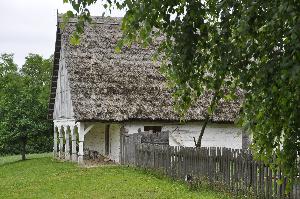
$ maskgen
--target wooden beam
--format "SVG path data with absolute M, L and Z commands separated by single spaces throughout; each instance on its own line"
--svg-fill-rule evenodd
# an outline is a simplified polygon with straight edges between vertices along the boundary
M 91 125 L 85 129 L 83 135 L 85 135 L 96 125 L 93 124 Z

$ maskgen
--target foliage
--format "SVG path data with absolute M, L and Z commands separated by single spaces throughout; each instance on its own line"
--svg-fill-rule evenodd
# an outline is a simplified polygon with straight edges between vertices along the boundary
M 158 51 L 163 60 L 162 71 L 169 81 L 170 86 L 174 91 L 174 96 L 176 103 L 176 109 L 183 114 L 198 97 L 207 91 L 215 93 L 216 99 L 208 111 L 208 115 L 213 114 L 215 105 L 222 98 L 228 100 L 235 98 L 236 89 L 242 89 L 244 93 L 244 101 L 242 105 L 239 123 L 253 135 L 253 147 L 256 157 L 277 168 L 281 168 L 291 181 L 296 177 L 300 150 L 300 36 L 300 1 L 288 0 L 277 0 L 271 1 L 259 0 L 255 1 L 249 0 L 210 0 L 204 1 L 196 0 L 186 1 L 182 0 L 152 1 L 143 0 L 137 1 L 131 0 L 117 1 L 108 1 L 109 9 L 117 8 L 127 10 L 122 22 L 123 39 L 119 43 L 119 47 L 137 42 L 147 45 L 158 36 L 164 36 Z M 86 5 L 95 1 L 84 0 L 80 1 L 70 0 L 65 0 L 73 5 L 78 16 L 87 11 Z
M 13 60 L 13 55 L 9 54 L 2 54 L 0 58 L 0 67 L 1 71 L 0 78 L 1 85 L 0 90 L 0 154 L 11 153 L 22 153 L 22 158 L 25 158 L 26 144 L 28 152 L 38 152 L 49 151 L 51 148 L 51 139 L 49 133 L 50 125 L 47 119 L 47 107 L 50 88 L 50 80 L 52 64 L 52 58 L 48 59 L 45 59 L 38 55 L 32 54 L 26 57 L 25 63 L 19 71 Z
M 78 198 L 120 198 L 124 199 L 139 198 L 188 198 L 209 199 L 230 198 L 220 192 L 216 192 L 209 189 L 196 191 L 191 192 L 185 184 L 177 181 L 173 181 L 164 177 L 158 177 L 140 170 L 136 170 L 133 168 L 114 165 L 105 165 L 95 168 L 82 168 L 72 163 L 53 161 L 50 154 L 45 154 L 43 158 L 41 155 L 29 155 L 29 160 L 20 162 L 13 161 L 13 157 L 4 157 L 0 158 L 0 198 Z

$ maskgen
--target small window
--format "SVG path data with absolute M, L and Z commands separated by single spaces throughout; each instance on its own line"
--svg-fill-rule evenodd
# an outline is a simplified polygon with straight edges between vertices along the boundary
M 152 130 L 154 132 L 152 133 L 161 132 L 162 127 L 160 126 L 144 126 L 144 131 L 148 131 Z

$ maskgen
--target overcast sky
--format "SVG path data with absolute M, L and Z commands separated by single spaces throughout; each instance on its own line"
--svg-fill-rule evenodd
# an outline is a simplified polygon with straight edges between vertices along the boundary
M 24 64 L 25 57 L 30 53 L 40 54 L 47 58 L 54 52 L 55 37 L 56 31 L 56 17 L 57 9 L 61 14 L 72 8 L 67 4 L 63 4 L 63 0 L 0 0 L 0 53 L 14 53 L 15 57 L 15 62 L 20 66 Z M 100 4 L 96 4 L 90 8 L 92 15 L 102 15 L 104 10 Z M 125 12 L 115 11 L 110 15 L 120 17 L 124 15 Z

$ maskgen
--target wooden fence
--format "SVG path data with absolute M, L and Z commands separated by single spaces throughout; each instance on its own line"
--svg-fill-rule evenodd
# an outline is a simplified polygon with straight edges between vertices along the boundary
M 151 131 L 147 132 L 149 131 L 141 132 L 133 134 L 123 133 L 121 135 L 121 141 L 120 150 L 121 164 L 128 164 L 133 165 L 135 162 L 135 155 L 136 151 L 135 146 L 136 144 L 145 143 L 159 145 L 168 145 L 169 143 L 169 133 L 168 131 L 164 132 L 160 132 L 154 133 Z
M 141 143 L 141 139 L 142 135 L 141 133 L 130 134 L 125 133 L 121 134 L 120 149 L 120 160 L 121 164 L 133 165 L 135 164 L 136 154 L 135 155 L 136 149 L 136 145 Z
M 254 161 L 251 154 L 247 151 L 224 148 L 202 148 L 180 147 L 175 147 L 163 145 L 143 144 L 139 143 L 135 144 L 131 143 L 132 151 L 124 156 L 121 164 L 127 164 L 148 169 L 153 169 L 162 171 L 165 174 L 176 179 L 183 179 L 187 175 L 191 175 L 194 180 L 209 182 L 213 185 L 219 185 L 225 188 L 236 196 L 242 196 L 240 195 L 251 196 L 257 198 L 287 198 L 300 199 L 300 187 L 295 185 L 293 186 L 293 190 L 289 194 L 285 195 L 286 184 L 286 180 L 282 175 L 280 171 L 274 173 L 270 168 L 259 162 Z M 280 181 L 284 182 L 281 184 L 277 183 Z

